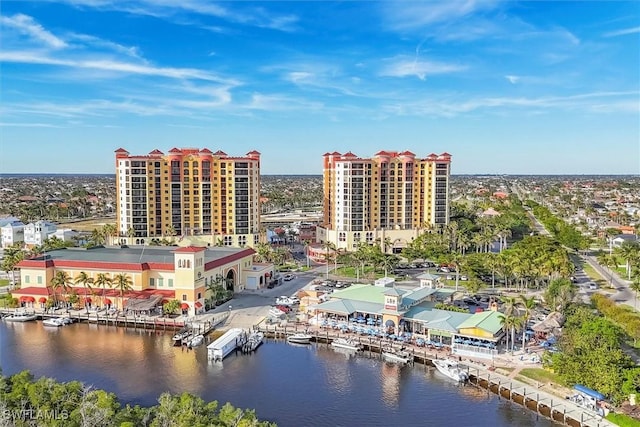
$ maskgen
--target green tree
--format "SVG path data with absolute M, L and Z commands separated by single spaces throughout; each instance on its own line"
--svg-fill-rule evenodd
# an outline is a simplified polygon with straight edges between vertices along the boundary
M 133 290 L 133 282 L 131 278 L 125 273 L 120 273 L 113 276 L 112 283 L 114 287 L 119 293 L 121 304 L 121 309 L 124 309 L 124 298 L 125 294 Z
M 89 304 L 87 303 L 88 291 L 91 290 L 91 284 L 93 284 L 93 279 L 85 271 L 81 271 L 75 279 L 73 283 L 82 285 L 84 289 L 84 295 L 86 312 L 88 315 Z
M 107 287 L 111 288 L 112 286 L 112 280 L 108 275 L 107 273 L 98 273 L 95 279 L 94 284 L 102 289 L 102 293 L 101 297 L 102 301 L 102 305 L 104 306 L 105 296 Z
M 66 271 L 60 270 L 55 273 L 50 282 L 51 292 L 57 304 L 58 298 L 57 296 L 60 292 L 64 298 L 68 294 L 71 288 L 73 281 L 69 274 Z
M 171 315 L 176 314 L 176 313 L 180 308 L 181 304 L 179 300 L 174 299 L 167 302 L 163 305 L 163 313 L 166 315 Z

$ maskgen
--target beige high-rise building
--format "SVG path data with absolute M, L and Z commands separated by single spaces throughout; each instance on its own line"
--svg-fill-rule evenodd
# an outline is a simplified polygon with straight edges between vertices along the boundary
M 342 154 L 337 152 L 324 154 L 324 217 L 323 226 L 317 230 L 317 242 L 331 242 L 339 249 L 354 250 L 360 242 L 381 244 L 384 252 L 398 252 L 424 230 L 448 224 L 449 214 L 449 184 L 451 157 L 449 153 L 430 154 L 425 158 L 417 158 L 413 152 L 380 151 L 370 158 L 361 158 L 350 152 Z
M 252 150 L 243 157 L 232 157 L 221 151 L 213 152 L 206 148 L 173 148 L 166 154 L 156 149 L 146 155 L 131 155 L 123 148 L 116 150 L 117 217 L 118 243 L 147 244 L 153 239 L 171 238 L 213 245 L 236 246 L 253 246 L 259 241 L 260 223 L 260 153 Z

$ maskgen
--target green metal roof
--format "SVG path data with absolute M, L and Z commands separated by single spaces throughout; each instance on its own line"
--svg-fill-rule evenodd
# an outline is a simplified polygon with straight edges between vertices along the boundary
M 332 300 L 316 305 L 311 306 L 310 308 L 323 311 L 344 315 L 350 315 L 356 313 L 364 313 L 379 314 L 383 309 L 383 304 L 360 301 L 339 299 L 332 299 Z
M 426 298 L 436 293 L 437 291 L 436 289 L 421 287 L 422 288 L 417 288 L 404 295 L 402 300 L 402 304 L 406 307 L 410 307 L 415 305 L 421 302 Z
M 384 292 L 389 288 L 381 287 L 377 287 L 372 285 L 358 284 L 345 289 L 333 292 L 331 295 L 332 299 L 336 298 L 376 303 L 380 304 L 384 304 Z
M 491 333 L 494 335 L 499 332 L 502 328 L 501 320 L 502 314 L 492 310 L 473 314 L 473 315 L 464 322 L 459 325 L 457 329 L 470 328 L 478 328 Z
M 406 320 L 422 322 L 428 329 L 436 329 L 453 332 L 457 332 L 459 325 L 466 321 L 469 317 L 473 316 L 469 313 L 462 313 L 443 310 L 433 308 L 434 303 L 423 303 L 410 309 L 404 316 Z
M 406 291 L 398 289 L 394 287 L 390 288 L 386 288 L 388 289 L 384 292 L 383 291 L 383 295 L 394 296 L 401 296 L 405 294 L 407 292 Z

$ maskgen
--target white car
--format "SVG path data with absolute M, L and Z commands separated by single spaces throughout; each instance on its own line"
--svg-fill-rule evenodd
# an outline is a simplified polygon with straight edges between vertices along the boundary
M 597 290 L 598 288 L 597 284 L 596 284 L 592 282 L 588 284 L 589 289 L 592 290 Z

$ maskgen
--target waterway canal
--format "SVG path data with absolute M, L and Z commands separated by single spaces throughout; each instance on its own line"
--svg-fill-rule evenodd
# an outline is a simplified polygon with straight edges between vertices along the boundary
M 195 393 L 206 400 L 228 401 L 240 408 L 255 408 L 259 418 L 277 422 L 279 426 L 522 426 L 551 426 L 555 424 L 519 406 L 473 386 L 458 386 L 439 374 L 420 365 L 402 368 L 380 361 L 378 355 L 351 356 L 336 351 L 325 345 L 295 346 L 279 341 L 267 341 L 252 355 L 232 354 L 221 363 L 208 362 L 205 347 L 188 351 L 172 345 L 171 335 L 149 331 L 83 323 L 57 328 L 42 327 L 41 322 L 11 323 L 0 321 L 0 364 L 3 374 L 9 375 L 28 368 L 35 376 L 50 376 L 62 381 L 77 380 L 117 393 L 122 403 L 152 405 L 162 391 Z

